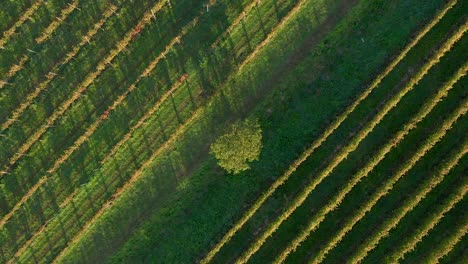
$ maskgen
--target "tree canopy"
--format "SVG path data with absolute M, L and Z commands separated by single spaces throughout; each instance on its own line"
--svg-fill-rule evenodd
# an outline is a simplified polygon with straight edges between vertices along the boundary
M 252 120 L 248 119 L 244 121 L 240 120 L 233 123 L 225 134 L 219 137 L 211 146 L 211 151 L 218 160 L 218 164 L 223 168 L 230 173 L 237 174 L 250 168 L 249 163 L 255 160 L 258 160 L 262 146 L 262 132 L 259 124 L 257 120 Z

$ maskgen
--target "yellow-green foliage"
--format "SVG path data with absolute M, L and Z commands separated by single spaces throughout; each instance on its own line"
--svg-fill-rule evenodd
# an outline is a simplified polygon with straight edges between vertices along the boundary
M 218 164 L 230 173 L 236 174 L 249 169 L 250 168 L 249 163 L 253 161 L 258 160 L 262 146 L 262 132 L 260 126 L 256 120 L 247 120 L 243 121 L 238 121 L 233 124 L 226 133 L 218 138 L 211 146 L 211 151 L 218 160 Z

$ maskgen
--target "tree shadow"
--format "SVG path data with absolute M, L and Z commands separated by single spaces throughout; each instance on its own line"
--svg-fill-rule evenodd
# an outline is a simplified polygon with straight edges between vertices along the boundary
M 263 21 L 263 19 L 259 11 L 259 8 L 257 3 L 253 8 L 255 10 L 255 14 L 258 19 L 260 27 L 263 33 L 265 39 L 266 38 L 268 34 L 268 30 L 267 32 L 265 25 Z

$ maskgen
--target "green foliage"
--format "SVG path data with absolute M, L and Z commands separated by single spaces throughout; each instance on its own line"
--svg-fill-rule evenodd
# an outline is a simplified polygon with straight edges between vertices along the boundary
M 250 169 L 249 162 L 257 160 L 260 154 L 262 146 L 262 132 L 258 120 L 248 120 L 235 122 L 229 129 L 227 133 L 219 137 L 211 146 L 211 151 L 218 160 L 218 165 L 224 168 L 230 173 L 237 174 L 243 171 Z

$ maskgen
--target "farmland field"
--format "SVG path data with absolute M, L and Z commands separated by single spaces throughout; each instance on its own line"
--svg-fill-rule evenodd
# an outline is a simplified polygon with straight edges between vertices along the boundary
M 468 115 L 468 0 L 225 0 L 0 0 L 0 189 L 0 263 L 468 263 L 468 197 Z

